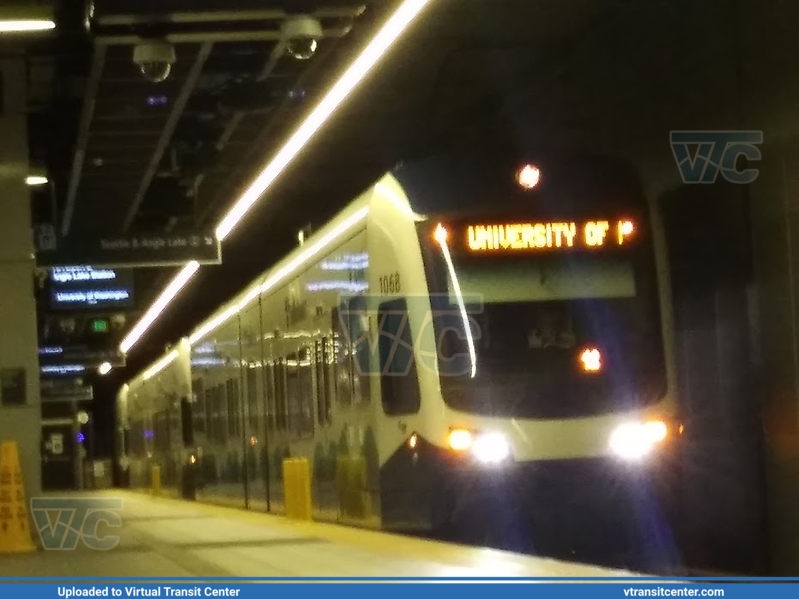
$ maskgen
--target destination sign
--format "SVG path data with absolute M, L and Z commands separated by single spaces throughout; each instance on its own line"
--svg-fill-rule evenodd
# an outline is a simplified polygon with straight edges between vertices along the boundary
M 554 222 L 516 222 L 505 224 L 471 224 L 463 228 L 465 246 L 472 253 L 484 252 L 533 251 L 581 248 L 594 249 L 610 246 L 621 246 L 628 242 L 634 235 L 636 227 L 631 220 L 593 220 L 581 222 L 570 221 Z
M 89 266 L 68 266 L 66 267 L 53 267 L 51 275 L 51 306 L 56 309 L 90 308 L 88 309 L 132 307 L 133 303 L 133 291 L 134 283 L 132 271 L 128 269 L 97 268 Z
M 138 234 L 59 240 L 58 247 L 40 245 L 37 249 L 37 265 L 42 266 L 67 266 L 77 264 L 90 265 L 94 267 L 157 267 L 182 265 L 190 261 L 196 261 L 202 264 L 221 264 L 221 245 L 214 232 L 208 230 L 170 233 Z

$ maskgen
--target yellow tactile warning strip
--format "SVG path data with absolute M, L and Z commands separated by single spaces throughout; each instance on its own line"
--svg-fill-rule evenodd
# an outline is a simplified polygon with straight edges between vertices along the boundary
M 147 494 L 133 491 L 122 491 L 122 495 L 128 495 L 133 499 L 183 505 L 211 517 L 236 519 L 269 528 L 280 528 L 302 536 L 322 539 L 334 543 L 354 547 L 387 557 L 400 557 L 479 570 L 482 577 L 496 565 L 496 569 L 512 576 L 532 577 L 617 576 L 635 576 L 628 572 L 511 553 L 502 551 L 451 544 L 322 522 L 306 522 L 289 520 L 282 516 L 262 512 L 166 497 L 153 497 Z

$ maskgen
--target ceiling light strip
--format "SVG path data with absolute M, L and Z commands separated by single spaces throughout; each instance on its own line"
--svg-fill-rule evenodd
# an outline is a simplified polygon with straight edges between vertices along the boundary
M 225 239 L 246 213 L 295 157 L 313 135 L 327 120 L 334 111 L 361 81 L 412 21 L 431 0 L 406 0 L 380 30 L 369 44 L 324 97 L 272 160 L 264 169 L 222 220 L 216 230 L 217 237 L 221 240 Z
M 139 321 L 121 343 L 120 348 L 123 353 L 127 353 L 148 329 L 195 273 L 199 268 L 199 263 L 195 261 L 191 261 L 183 267 L 167 286 Z
M 259 175 L 238 200 L 216 228 L 216 235 L 220 241 L 225 239 L 246 213 L 276 179 L 339 105 L 365 77 L 378 61 L 418 15 L 433 0 L 404 0 L 367 46 L 338 80 L 277 154 L 264 168 Z M 142 336 L 197 270 L 200 266 L 196 261 L 185 266 L 167 287 L 123 341 L 120 348 L 126 354 Z

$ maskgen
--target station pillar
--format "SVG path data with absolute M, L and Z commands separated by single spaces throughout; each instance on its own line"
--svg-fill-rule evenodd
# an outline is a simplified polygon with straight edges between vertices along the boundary
M 27 88 L 25 64 L 23 58 L 0 58 L 0 190 L 0 324 L 0 440 L 15 440 L 18 444 L 21 467 L 28 497 L 36 497 L 41 491 L 40 462 L 41 458 L 40 393 L 36 309 L 34 290 L 35 261 L 31 219 L 30 194 L 25 181 L 29 168 L 26 101 Z

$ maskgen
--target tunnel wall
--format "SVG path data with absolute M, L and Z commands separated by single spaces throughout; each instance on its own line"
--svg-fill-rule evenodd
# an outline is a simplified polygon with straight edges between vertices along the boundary
M 797 336 L 797 290 L 799 179 L 792 171 L 799 161 L 795 138 L 799 116 L 799 5 L 786 1 L 758 3 L 754 0 L 710 0 L 698 3 L 680 0 L 666 3 L 634 3 L 596 32 L 578 41 L 562 63 L 533 79 L 524 101 L 512 102 L 493 125 L 508 132 L 522 147 L 530 142 L 582 145 L 628 158 L 640 168 L 649 197 L 663 210 L 672 272 L 681 401 L 693 424 L 693 439 L 685 461 L 688 474 L 683 485 L 685 521 L 693 536 L 688 561 L 710 570 L 799 574 L 799 340 Z M 671 130 L 743 130 L 763 130 L 762 159 L 751 165 L 761 171 L 752 185 L 727 184 L 721 176 L 711 185 L 685 185 L 681 179 L 668 139 Z

